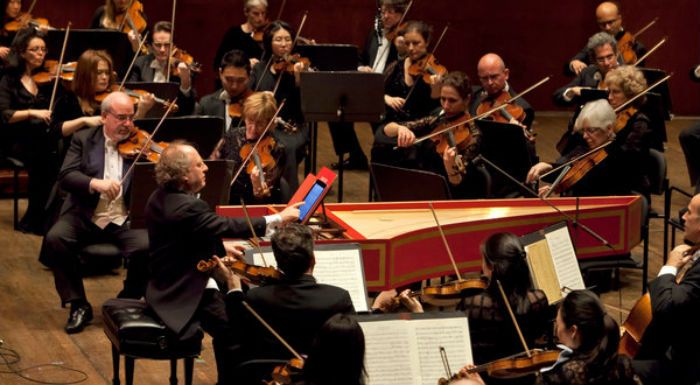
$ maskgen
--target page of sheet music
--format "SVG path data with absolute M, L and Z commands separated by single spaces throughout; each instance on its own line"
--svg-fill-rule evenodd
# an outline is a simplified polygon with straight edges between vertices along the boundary
M 585 289 L 585 286 L 570 236 L 567 227 L 563 227 L 545 234 L 554 263 L 554 265 L 559 281 L 560 288 L 567 287 L 574 290 Z
M 365 289 L 365 283 L 363 277 L 363 268 L 357 250 L 353 249 L 341 250 L 322 250 L 316 249 L 314 253 L 316 260 L 316 264 L 314 268 L 313 274 L 317 282 L 340 287 L 348 291 L 356 311 L 360 312 L 369 310 Z M 270 266 L 276 266 L 274 256 L 272 252 L 264 252 L 265 259 Z M 254 263 L 257 265 L 263 265 L 262 259 L 257 251 L 254 253 Z
M 440 354 L 439 348 L 444 346 L 452 372 L 457 371 L 469 363 L 473 362 L 467 317 L 459 318 L 425 319 L 410 321 L 414 331 L 417 344 L 420 366 L 421 384 L 428 385 L 435 385 L 438 379 L 446 375 Z
M 367 385 L 420 385 L 420 366 L 416 352 L 416 339 L 409 322 L 401 320 L 360 322 L 365 336 L 365 363 L 368 376 Z

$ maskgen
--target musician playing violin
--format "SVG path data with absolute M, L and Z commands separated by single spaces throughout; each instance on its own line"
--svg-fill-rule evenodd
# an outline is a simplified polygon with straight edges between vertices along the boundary
M 551 367 L 542 370 L 537 379 L 536 385 L 601 385 L 606 384 L 637 385 L 641 384 L 633 369 L 629 357 L 617 354 L 619 339 L 619 326 L 605 310 L 598 296 L 589 290 L 574 290 L 567 294 L 559 306 L 555 323 L 555 332 L 562 349 L 559 360 Z
M 171 45 L 171 40 L 172 27 L 170 22 L 164 21 L 158 21 L 153 28 L 149 50 L 149 54 L 138 57 L 129 76 L 128 81 L 133 82 L 146 82 L 165 83 L 167 79 L 168 63 L 168 53 L 176 47 Z M 178 76 L 170 75 L 170 82 L 174 82 L 179 83 L 179 89 L 177 102 L 179 109 L 176 114 L 181 116 L 193 114 L 196 94 L 193 85 L 193 80 L 192 73 L 188 65 L 182 61 L 177 64 Z
M 296 167 L 287 167 L 286 149 L 279 139 L 283 128 L 278 128 L 278 124 L 273 123 L 266 134 L 267 140 L 262 140 L 256 151 L 259 159 L 270 158 L 272 163 L 268 168 L 261 164 L 264 169 L 260 169 L 252 157 L 249 161 L 253 165 L 251 173 L 242 172 L 231 189 L 230 200 L 232 204 L 239 203 L 242 196 L 246 202 L 261 203 L 285 203 L 290 199 L 292 193 L 289 189 L 286 179 L 291 172 L 296 172 Z M 244 147 L 250 149 L 263 133 L 265 129 L 277 110 L 277 104 L 270 92 L 259 92 L 251 95 L 244 101 L 242 117 L 244 123 L 244 127 L 232 127 L 224 136 L 221 152 L 222 159 L 232 160 L 236 171 L 241 165 L 247 153 L 241 152 Z
M 140 34 L 144 31 L 138 31 L 130 28 L 127 23 L 123 23 L 118 19 L 126 15 L 130 5 L 134 6 L 133 2 L 137 2 L 139 0 L 105 0 L 105 5 L 98 7 L 94 13 L 90 25 L 90 29 L 103 29 L 123 31 L 129 29 L 127 36 L 134 52 L 138 49 L 140 41 Z M 145 31 L 146 16 L 143 12 L 139 12 L 139 16 L 144 22 L 144 29 Z
M 697 246 L 700 242 L 700 195 L 695 194 L 690 201 L 682 218 L 684 222 L 684 244 L 675 247 L 671 252 L 667 261 L 649 287 L 652 313 L 653 339 L 664 342 L 659 350 L 651 352 L 648 357 L 639 357 L 632 364 L 645 383 L 670 383 L 683 385 L 696 384 L 700 376 L 700 368 L 697 364 L 700 360 L 700 355 L 697 349 L 700 339 L 696 330 L 700 317 L 700 263 L 697 262 L 700 257 Z M 647 339 L 650 330 L 648 327 L 643 341 Z
M 228 52 L 235 49 L 243 51 L 249 59 L 251 68 L 261 59 L 263 52 L 263 42 L 264 30 L 268 23 L 267 11 L 268 7 L 268 0 L 245 0 L 243 11 L 245 18 L 245 23 L 231 27 L 224 35 L 218 48 L 214 60 L 214 67 L 218 68 L 220 62 L 224 55 Z
M 481 133 L 473 122 L 468 123 L 460 129 L 468 131 L 468 139 L 454 147 L 449 146 L 440 154 L 436 152 L 436 146 L 430 141 L 424 142 L 417 146 L 413 146 L 417 136 L 427 135 L 439 126 L 447 127 L 462 119 L 466 120 L 469 116 L 467 110 L 471 94 L 471 87 L 468 77 L 462 72 L 457 71 L 446 74 L 439 83 L 441 109 L 435 110 L 433 114 L 421 119 L 407 122 L 390 122 L 377 130 L 375 137 L 375 143 L 372 153 L 373 161 L 378 162 L 399 165 L 405 167 L 422 169 L 438 173 L 447 177 L 457 196 L 469 196 L 480 190 L 471 184 L 472 176 L 477 173 L 469 168 L 462 169 L 458 163 L 466 165 L 478 154 L 481 137 Z M 393 150 L 394 145 L 406 149 L 399 152 Z
M 314 339 L 322 325 L 332 316 L 338 313 L 354 315 L 355 311 L 349 293 L 344 289 L 330 285 L 317 283 L 313 275 L 315 263 L 313 234 L 309 227 L 296 223 L 289 223 L 279 227 L 271 237 L 272 248 L 277 267 L 283 273 L 283 277 L 280 281 L 253 288 L 244 293 L 241 289 L 240 280 L 234 279 L 233 273 L 227 268 L 220 264 L 217 270 L 229 289 L 226 299 L 229 320 L 235 324 L 239 330 L 244 330 L 242 351 L 247 355 L 247 359 L 275 358 L 290 359 L 292 354 L 280 344 L 278 340 L 241 306 L 241 302 L 245 301 L 300 354 L 309 353 Z M 259 383 L 259 381 L 248 381 L 247 383 Z
M 163 151 L 155 171 L 158 188 L 150 197 L 146 205 L 146 223 L 150 248 L 149 267 L 151 272 L 145 297 L 147 302 L 169 329 L 184 340 L 197 336 L 201 328 L 213 337 L 213 344 L 220 384 L 234 384 L 230 371 L 236 360 L 233 347 L 241 341 L 229 323 L 222 294 L 208 274 L 197 270 L 196 265 L 201 259 L 225 253 L 221 239 L 251 237 L 251 231 L 243 218 L 220 217 L 202 200 L 196 196 L 206 185 L 206 173 L 208 168 L 195 148 L 188 144 L 177 142 L 171 144 Z M 298 220 L 299 212 L 298 205 L 292 205 L 278 214 L 251 218 L 252 228 L 260 237 L 279 223 Z M 233 249 L 229 249 L 239 257 L 241 253 Z
M 601 32 L 605 32 L 614 37 L 616 41 L 621 41 L 626 34 L 630 36 L 630 33 L 625 31 L 622 25 L 622 15 L 619 2 L 615 1 L 607 1 L 599 4 L 595 11 L 596 21 Z M 588 65 L 593 64 L 587 51 L 587 47 L 585 47 L 575 55 L 569 62 L 566 69 L 568 73 L 579 75 Z M 631 48 L 635 53 L 637 58 L 641 57 L 647 52 L 642 43 L 636 40 L 632 42 Z M 634 64 L 634 62 L 629 62 L 619 61 L 620 64 Z

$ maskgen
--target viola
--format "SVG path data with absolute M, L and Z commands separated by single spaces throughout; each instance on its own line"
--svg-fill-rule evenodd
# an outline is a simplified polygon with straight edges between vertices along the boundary
M 134 90 L 125 88 L 120 89 L 119 85 L 114 84 L 116 85 L 112 85 L 110 89 L 95 96 L 95 102 L 102 102 L 109 94 L 113 92 L 120 91 L 125 93 L 132 98 L 134 104 L 137 104 L 142 96 L 149 94 L 149 92 L 145 90 L 137 89 Z M 154 96 L 154 101 L 159 104 L 161 104 L 164 108 L 168 108 L 172 103 L 172 111 L 175 112 L 179 109 L 178 105 L 163 99 Z
M 497 378 L 515 378 L 524 376 L 539 371 L 542 367 L 550 366 L 556 362 L 561 352 L 557 350 L 543 350 L 533 349 L 526 352 L 519 353 L 515 355 L 483 364 L 467 370 L 467 373 L 481 372 L 486 371 L 489 376 Z
M 185 63 L 190 71 L 197 73 L 201 72 L 201 64 L 195 61 L 192 55 L 191 55 L 186 51 L 176 47 L 172 49 L 171 56 L 171 74 L 175 76 L 180 76 L 178 67 L 179 63 Z
M 7 32 L 16 32 L 29 26 L 36 28 L 51 28 L 48 19 L 44 18 L 33 18 L 31 14 L 27 13 L 23 13 L 13 20 L 8 22 L 4 25 L 4 30 Z
M 260 185 L 267 185 L 268 189 L 264 190 L 262 196 L 270 196 L 269 186 L 273 183 L 268 179 L 272 176 L 276 163 L 275 159 L 272 153 L 276 146 L 276 141 L 271 135 L 267 135 L 261 139 L 255 152 L 253 153 L 251 158 L 253 161 L 248 163 L 246 167 L 246 172 L 250 175 L 252 175 L 253 170 L 256 166 L 259 171 Z M 247 159 L 251 153 L 254 145 L 250 143 L 247 143 L 241 147 L 239 154 L 242 159 Z
M 132 0 L 129 7 L 123 12 L 115 16 L 115 23 L 121 26 L 120 31 L 127 33 L 133 30 L 139 34 L 143 33 L 147 27 L 147 22 L 144 15 L 144 11 L 142 3 L 138 0 Z
M 32 75 L 32 77 L 37 84 L 41 85 L 49 83 L 54 80 L 57 72 L 58 61 L 54 60 L 46 60 L 44 64 L 44 69 Z M 62 65 L 59 77 L 63 80 L 69 82 L 73 80 L 77 66 L 77 62 L 70 62 Z
M 286 72 L 289 73 L 294 73 L 294 68 L 295 64 L 299 63 L 303 64 L 306 69 L 311 65 L 310 59 L 302 57 L 298 54 L 291 54 L 279 59 L 278 61 L 271 65 L 276 73 Z
M 431 84 L 431 76 L 435 75 L 439 75 L 441 76 L 447 73 L 446 67 L 440 65 L 434 55 L 428 54 L 411 64 L 408 69 L 408 74 L 414 77 L 421 77 L 426 84 Z
M 604 148 L 601 148 L 596 151 L 592 152 L 586 156 L 574 162 L 571 167 L 561 180 L 559 184 L 555 187 L 555 192 L 561 193 L 568 190 L 577 183 L 589 172 L 596 166 L 606 159 L 608 155 Z
M 234 260 L 232 261 L 227 259 L 221 261 L 236 274 L 243 277 L 251 282 L 255 284 L 267 283 L 277 281 L 281 279 L 282 273 L 273 267 L 266 267 L 253 265 L 239 260 Z M 197 265 L 197 270 L 201 272 L 207 272 L 216 267 L 217 263 L 212 259 L 207 261 L 201 260 Z
M 498 106 L 506 105 L 503 109 L 499 109 L 489 115 L 494 121 L 506 123 L 510 123 L 512 118 L 513 118 L 519 122 L 523 122 L 526 117 L 525 110 L 520 106 L 514 103 L 510 103 L 508 102 L 511 97 L 507 91 L 503 90 L 497 97 L 488 97 L 478 105 L 477 110 L 477 115 L 480 115 Z
M 151 140 L 151 134 L 134 126 L 129 137 L 118 144 L 118 153 L 124 157 L 132 159 L 137 157 L 148 141 L 148 146 L 143 150 L 142 157 L 154 163 L 158 162 L 163 151 L 169 144 L 165 142 L 155 142 Z
M 616 116 L 616 120 L 614 128 L 614 132 L 617 133 L 624 129 L 628 122 L 630 118 L 636 114 L 638 110 L 634 107 L 630 107 L 618 112 Z

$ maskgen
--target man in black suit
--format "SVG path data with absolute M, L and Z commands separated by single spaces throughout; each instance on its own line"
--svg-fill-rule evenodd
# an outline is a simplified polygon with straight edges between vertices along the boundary
M 49 251 L 49 261 L 54 273 L 56 288 L 63 304 L 70 303 L 71 311 L 65 330 L 69 333 L 79 333 L 92 318 L 92 309 L 86 298 L 80 270 L 78 255 L 82 247 L 95 241 L 116 243 L 126 258 L 128 270 L 121 297 L 141 298 L 145 290 L 145 259 L 148 243 L 146 231 L 129 229 L 127 208 L 130 196 L 130 175 L 125 174 L 133 161 L 122 158 L 117 151 L 117 143 L 128 137 L 133 126 L 134 106 L 130 98 L 124 93 L 116 92 L 109 95 L 101 105 L 103 126 L 82 130 L 74 134 L 59 176 L 60 187 L 68 193 L 59 218 L 46 235 L 45 241 Z
M 700 352 L 697 348 L 700 344 L 700 334 L 695 331 L 700 321 L 700 256 L 696 246 L 700 244 L 700 193 L 692 198 L 683 217 L 685 225 L 684 244 L 676 247 L 671 252 L 669 258 L 649 286 L 651 299 L 653 336 L 648 336 L 650 328 L 645 332 L 644 341 L 651 337 L 656 341 L 664 341 L 664 351 L 653 352 L 657 361 L 635 361 L 635 368 L 645 384 L 668 383 L 683 385 L 700 383 Z
M 159 21 L 154 25 L 150 45 L 149 54 L 141 56 L 137 58 L 128 79 L 129 82 L 146 82 L 165 83 L 167 79 L 168 52 L 175 47 L 171 45 L 171 22 Z M 177 102 L 179 109 L 175 114 L 181 116 L 193 114 L 195 102 L 195 93 L 192 82 L 192 73 L 188 65 L 183 62 L 179 62 L 176 67 L 180 74 L 175 77 L 172 73 L 169 80 L 180 84 Z
M 223 255 L 222 237 L 235 238 L 248 237 L 252 235 L 245 220 L 238 218 L 227 218 L 216 215 L 203 200 L 198 199 L 196 195 L 205 185 L 207 167 L 198 153 L 191 145 L 175 142 L 165 149 L 156 168 L 156 177 L 159 187 L 149 198 L 146 208 L 146 221 L 148 230 L 150 250 L 149 266 L 150 278 L 146 292 L 146 301 L 167 326 L 185 340 L 199 333 L 200 326 L 212 336 L 219 374 L 219 383 L 230 383 L 230 374 L 225 371 L 228 362 L 235 358 L 233 350 L 239 341 L 228 322 L 223 297 L 207 273 L 199 272 L 196 268 L 198 261 L 210 259 L 214 254 Z M 278 214 L 250 219 L 256 234 L 263 235 L 272 224 L 297 220 L 299 215 L 298 204 L 289 207 Z
M 299 353 L 308 353 L 315 335 L 326 320 L 337 313 L 355 313 L 348 291 L 334 286 L 319 284 L 312 275 L 315 263 L 313 251 L 313 236 L 310 228 L 303 225 L 290 223 L 279 228 L 271 238 L 272 247 L 277 267 L 283 274 L 283 278 L 278 282 L 251 289 L 245 294 L 240 289 L 240 280 L 235 278 L 232 272 L 220 262 L 216 274 L 220 280 L 225 281 L 230 291 L 225 298 L 230 321 L 239 323 L 236 327 L 247 331 L 244 341 L 244 350 L 249 353 L 249 359 L 264 358 L 292 358 L 291 353 L 240 304 L 245 301 L 276 331 Z

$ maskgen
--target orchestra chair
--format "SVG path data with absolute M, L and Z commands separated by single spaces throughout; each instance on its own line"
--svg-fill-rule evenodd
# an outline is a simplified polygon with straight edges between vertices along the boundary
M 449 200 L 452 198 L 447 180 L 441 175 L 431 172 L 420 170 L 408 169 L 377 163 L 370 163 L 370 172 L 375 191 L 377 201 L 422 201 Z
M 18 230 L 19 220 L 19 200 L 20 196 L 19 175 L 26 167 L 24 163 L 18 159 L 13 157 L 8 156 L 4 156 L 0 161 L 0 168 L 7 168 L 12 170 L 13 176 L 13 190 L 12 194 L 13 202 L 13 226 L 14 230 Z
M 663 251 L 664 263 L 667 261 L 669 249 L 669 247 L 675 247 L 676 230 L 684 231 L 684 222 L 682 218 L 688 208 L 684 207 L 678 211 L 678 215 L 675 217 L 671 217 L 671 206 L 673 193 L 676 192 L 686 197 L 690 200 L 693 196 L 692 192 L 684 190 L 679 187 L 673 186 L 667 186 L 664 198 L 664 211 L 663 215 L 664 221 L 664 242 Z M 698 177 L 693 170 L 688 164 L 689 159 L 685 157 L 690 180 L 689 181 L 691 186 L 695 186 L 698 182 Z M 671 244 L 668 243 L 669 235 L 669 227 L 671 230 Z
M 245 361 L 237 365 L 233 372 L 235 373 L 236 383 L 241 384 L 256 384 L 267 383 L 262 379 L 269 379 L 275 367 L 286 364 L 289 361 L 280 359 L 250 359 L 252 360 Z
M 184 359 L 185 365 L 185 385 L 192 385 L 194 360 L 200 353 L 203 334 L 201 331 L 190 339 L 182 341 L 159 320 L 153 311 L 149 309 L 146 303 L 140 300 L 114 298 L 106 301 L 102 307 L 104 333 L 112 344 L 113 385 L 119 385 L 120 361 L 123 354 L 125 362 L 125 380 L 127 385 L 133 385 L 134 365 L 134 360 L 142 358 L 161 360 L 170 360 L 170 385 L 177 385 L 177 359 Z
M 530 169 L 533 165 L 528 146 L 521 127 L 516 125 L 480 119 L 475 122 L 481 131 L 481 145 L 479 151 L 481 156 L 492 162 L 515 179 L 524 181 Z M 505 176 L 496 172 L 492 172 L 489 197 L 498 198 L 512 198 L 524 195 L 524 191 Z

